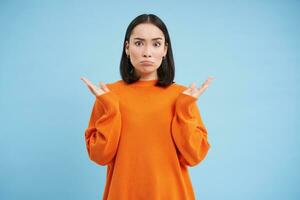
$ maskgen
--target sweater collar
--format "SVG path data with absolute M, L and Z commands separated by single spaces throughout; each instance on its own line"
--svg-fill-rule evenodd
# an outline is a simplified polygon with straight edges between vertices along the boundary
M 133 83 L 132 84 L 132 85 L 141 86 L 155 86 L 155 85 L 158 80 L 159 79 L 155 79 L 151 80 L 139 80 Z

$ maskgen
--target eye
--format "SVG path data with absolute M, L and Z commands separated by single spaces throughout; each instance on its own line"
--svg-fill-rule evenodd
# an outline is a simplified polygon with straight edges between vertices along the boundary
M 160 42 L 156 42 L 155 45 L 157 47 L 158 47 L 162 44 Z
M 141 46 L 140 45 L 138 45 L 142 43 L 139 41 L 135 42 L 136 47 L 137 46 Z

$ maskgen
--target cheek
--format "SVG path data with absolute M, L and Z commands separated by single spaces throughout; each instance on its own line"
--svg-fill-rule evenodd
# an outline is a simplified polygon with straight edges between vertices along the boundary
M 133 56 L 131 57 L 139 57 L 140 53 L 141 54 L 139 49 L 138 49 L 134 47 L 132 49 L 131 47 L 131 52 L 129 53 Z
M 164 54 L 163 53 L 163 52 L 164 51 L 157 51 L 153 53 L 153 57 L 157 59 L 159 62 L 160 58 L 161 60 Z
M 162 57 L 164 53 L 164 49 L 162 48 L 158 48 L 160 49 L 157 49 L 153 51 L 153 55 L 157 56 Z

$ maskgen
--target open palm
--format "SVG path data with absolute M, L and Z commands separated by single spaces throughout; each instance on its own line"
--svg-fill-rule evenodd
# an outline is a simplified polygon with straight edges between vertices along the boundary
M 214 78 L 213 77 L 209 77 L 199 88 L 197 88 L 194 82 L 190 84 L 190 85 L 187 89 L 182 92 L 183 93 L 194 97 L 197 98 L 204 92 Z
M 105 83 L 101 82 L 99 82 L 99 85 L 100 87 L 95 86 L 93 83 L 86 78 L 84 77 L 79 78 L 84 81 L 84 82 L 88 87 L 91 92 L 96 96 L 98 96 L 110 91 L 106 85 Z

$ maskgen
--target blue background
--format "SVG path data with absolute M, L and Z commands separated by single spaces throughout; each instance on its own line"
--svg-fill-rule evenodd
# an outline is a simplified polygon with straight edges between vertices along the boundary
M 209 154 L 202 163 L 189 169 L 197 199 L 214 200 L 265 200 L 300 199 L 300 178 L 299 174 L 300 162 L 299 109 L 300 83 L 300 1 L 190 1 L 174 3 L 174 1 L 48 1 L 17 1 L 1 0 L 0 5 L 0 104 L 1 108 L 0 161 L 0 200 L 29 199 L 75 199 L 101 199 L 105 181 L 106 167 L 97 165 L 89 160 L 84 141 L 84 131 L 88 124 L 94 97 L 79 78 L 84 75 L 96 84 L 100 81 L 113 82 L 120 79 L 119 68 L 123 40 L 127 26 L 134 17 L 143 13 L 152 13 L 158 15 L 167 25 L 171 39 L 176 67 L 176 82 L 187 86 L 194 80 L 199 86 L 209 75 L 216 78 L 197 102 L 204 122 L 208 130 L 211 147 Z

